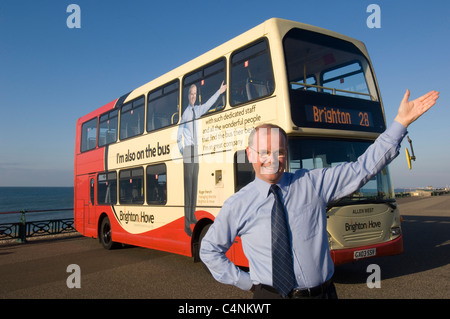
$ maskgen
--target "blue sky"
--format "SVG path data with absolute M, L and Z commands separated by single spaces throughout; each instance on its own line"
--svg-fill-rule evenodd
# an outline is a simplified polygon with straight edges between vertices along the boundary
M 409 87 L 413 99 L 433 89 L 442 93 L 436 106 L 408 129 L 417 159 L 411 172 L 407 167 L 404 153 L 405 139 L 400 155 L 390 166 L 394 187 L 450 186 L 450 148 L 448 140 L 450 136 L 450 102 L 448 93 L 450 65 L 450 2 L 443 0 L 417 1 L 346 0 L 308 1 L 261 0 L 235 1 L 173 1 L 39 0 L 0 0 L 0 186 L 72 186 L 75 127 L 78 118 L 162 74 L 184 63 L 272 17 L 284 18 L 327 28 L 363 41 L 368 48 L 380 86 L 388 123 L 393 120 L 405 90 Z M 71 29 L 66 26 L 68 4 L 78 4 L 81 9 L 81 29 Z M 378 4 L 381 10 L 381 28 L 368 28 L 366 22 L 370 14 L 366 10 L 370 3 Z

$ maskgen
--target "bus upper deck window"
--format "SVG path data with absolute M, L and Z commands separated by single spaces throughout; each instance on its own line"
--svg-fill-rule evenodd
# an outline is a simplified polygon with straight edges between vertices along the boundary
M 81 152 L 83 152 L 96 148 L 97 138 L 97 118 L 88 121 L 82 124 L 81 141 Z
M 101 146 L 107 145 L 113 143 L 117 141 L 118 129 L 118 110 L 116 109 L 100 116 L 99 123 L 99 140 L 98 145 Z
M 175 81 L 148 93 L 147 114 L 147 131 L 150 132 L 165 127 L 178 123 L 179 116 L 178 112 L 179 102 L 179 81 Z
M 364 55 L 353 43 L 326 35 L 310 31 L 299 29 L 293 29 L 285 35 L 283 42 L 288 79 L 291 92 L 310 91 L 332 95 L 337 95 L 367 100 L 373 100 L 377 101 L 377 96 L 374 82 L 368 62 Z
M 188 97 L 190 92 L 191 86 L 196 86 L 197 90 L 197 95 L 194 105 L 203 105 L 215 94 L 220 87 L 222 83 L 226 83 L 226 64 L 225 59 L 222 58 L 186 75 L 183 81 L 183 95 L 182 114 L 190 103 Z M 222 94 L 218 99 L 213 102 L 209 109 L 203 114 L 208 114 L 212 112 L 218 111 L 223 109 L 226 103 L 226 94 Z
M 274 80 L 271 60 L 267 41 L 263 39 L 241 50 L 234 52 L 231 58 L 231 83 L 230 93 L 231 105 L 235 106 L 252 100 L 271 95 L 274 89 Z
M 142 95 L 142 97 L 138 98 L 123 105 L 121 109 L 120 126 L 120 139 L 124 139 L 132 137 L 138 135 L 142 134 L 144 130 L 145 99 Z

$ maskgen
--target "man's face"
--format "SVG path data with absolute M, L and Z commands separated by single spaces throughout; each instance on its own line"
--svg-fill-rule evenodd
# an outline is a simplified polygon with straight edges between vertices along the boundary
M 189 103 L 192 106 L 194 106 L 196 101 L 197 95 L 197 88 L 196 86 L 192 86 L 189 91 L 188 97 Z
M 261 179 L 271 184 L 278 183 L 283 175 L 286 165 L 287 155 L 286 142 L 284 137 L 277 128 L 260 128 L 257 133 L 253 137 L 253 142 L 247 149 L 247 155 L 254 168 L 256 176 Z

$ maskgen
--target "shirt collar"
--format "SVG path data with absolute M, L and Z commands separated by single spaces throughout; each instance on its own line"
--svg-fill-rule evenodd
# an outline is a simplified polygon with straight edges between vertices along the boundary
M 271 184 L 266 182 L 255 176 L 255 186 L 262 196 L 267 197 Z M 277 184 L 280 188 L 281 189 L 283 194 L 287 193 L 289 189 L 289 175 L 285 173 L 284 173 L 281 179 Z

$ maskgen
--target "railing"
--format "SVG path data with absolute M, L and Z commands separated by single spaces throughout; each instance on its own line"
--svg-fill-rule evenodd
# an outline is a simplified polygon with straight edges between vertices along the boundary
M 294 85 L 296 85 L 304 87 L 304 89 L 309 88 L 314 88 L 323 90 L 327 90 L 332 91 L 332 95 L 336 95 L 336 92 L 340 92 L 350 94 L 360 95 L 369 97 L 373 102 L 375 100 L 373 96 L 371 94 L 367 93 L 352 91 L 339 89 L 327 87 L 316 85 L 304 83 L 296 82 L 290 82 L 291 86 Z
M 21 214 L 19 222 L 0 224 L 0 240 L 16 239 L 20 242 L 25 243 L 29 237 L 34 237 L 76 232 L 73 223 L 73 218 L 63 219 L 58 219 L 34 221 L 27 222 L 25 214 L 32 213 L 39 213 L 73 211 L 73 208 L 68 208 L 66 209 L 36 210 L 32 210 L 28 211 L 24 210 L 20 211 L 4 212 L 0 212 L 0 216 L 8 214 Z

